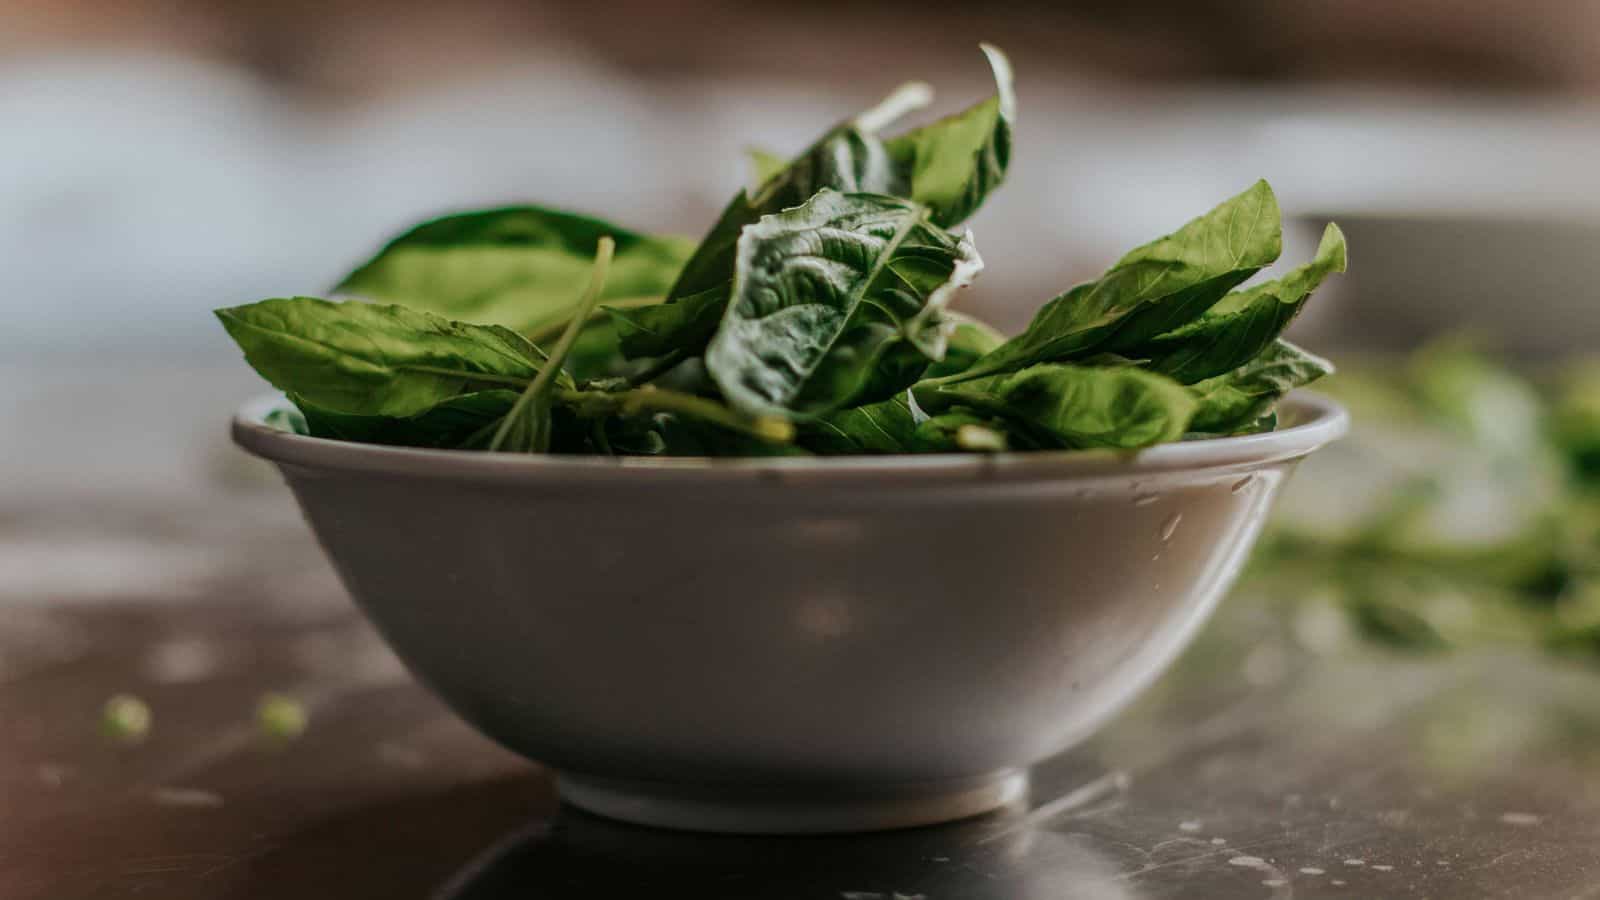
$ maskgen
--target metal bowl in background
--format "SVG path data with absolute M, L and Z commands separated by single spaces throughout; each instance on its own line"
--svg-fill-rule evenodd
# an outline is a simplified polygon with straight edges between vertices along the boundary
M 458 713 L 495 740 L 554 769 L 565 800 L 602 815 L 653 825 L 728 832 L 831 832 L 914 826 L 978 814 L 1022 798 L 1027 767 L 1088 736 L 1148 685 L 1179 653 L 1235 578 L 1283 481 L 1301 458 L 1345 432 L 1347 416 L 1333 402 L 1305 395 L 1285 407 L 1290 426 L 1274 433 L 1160 446 L 1130 457 L 1098 452 L 737 460 L 530 456 L 395 448 L 306 438 L 264 424 L 272 399 L 249 404 L 234 421 L 234 437 L 245 449 L 277 463 L 350 591 L 401 658 Z

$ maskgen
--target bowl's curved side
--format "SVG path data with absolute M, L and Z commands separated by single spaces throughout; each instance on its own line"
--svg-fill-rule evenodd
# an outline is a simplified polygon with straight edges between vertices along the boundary
M 807 496 L 800 502 L 729 502 L 701 491 L 636 503 L 539 488 L 497 489 L 284 469 L 310 521 L 353 594 L 404 660 L 462 714 L 511 747 L 562 769 L 660 779 L 923 780 L 964 777 L 1036 761 L 1090 732 L 1147 685 L 1185 644 L 1236 574 L 1288 466 L 1278 462 L 1251 472 L 1199 473 L 1091 486 L 1044 482 L 1021 489 Z
M 550 477 L 547 465 L 495 469 L 494 478 L 449 477 L 408 460 L 366 469 L 277 460 L 309 521 L 357 601 L 404 661 L 463 717 L 500 742 L 571 776 L 571 791 L 611 798 L 622 815 L 646 819 L 613 782 L 756 792 L 733 817 L 663 812 L 656 822 L 751 822 L 751 804 L 770 803 L 775 785 L 811 796 L 909 785 L 953 784 L 950 802 L 919 806 L 920 822 L 1015 794 L 1014 771 L 1080 740 L 1117 712 L 1177 656 L 1231 584 L 1299 454 L 1255 442 L 1253 457 L 1233 448 L 1208 465 L 1046 465 L 1000 476 L 979 459 L 944 462 L 946 477 L 833 477 L 827 471 L 692 469 L 690 478 Z M 908 824 L 911 806 L 807 821 Z M 1343 413 L 1323 406 L 1321 436 L 1336 436 Z

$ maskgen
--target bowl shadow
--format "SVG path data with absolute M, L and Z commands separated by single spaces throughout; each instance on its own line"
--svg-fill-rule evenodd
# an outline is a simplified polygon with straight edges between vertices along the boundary
M 1135 895 L 1117 879 L 1117 864 L 1074 838 L 1034 829 L 1023 811 L 1009 811 L 951 824 L 879 833 L 797 837 L 726 836 L 666 831 L 613 821 L 565 808 L 551 820 L 525 827 L 487 850 L 436 893 L 432 900 L 607 900 L 629 898 L 684 897 L 699 900 L 811 900 L 816 897 L 873 900 L 955 897 L 971 900 L 1127 900 Z

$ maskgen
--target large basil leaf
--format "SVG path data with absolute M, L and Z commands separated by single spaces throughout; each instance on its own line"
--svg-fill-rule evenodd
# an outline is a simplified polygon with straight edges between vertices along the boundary
M 1237 285 L 1277 258 L 1281 248 L 1280 213 L 1272 190 L 1263 180 L 1171 234 L 1130 252 L 1099 279 L 1073 288 L 1045 305 L 1024 332 L 989 354 L 956 378 L 967 378 L 1015 370 L 1034 363 L 1069 360 L 1100 351 L 1119 352 L 1184 324 L 1206 311 Z
M 1147 366 L 1188 384 L 1224 374 L 1246 364 L 1268 347 L 1298 314 L 1317 287 L 1331 274 L 1346 271 L 1347 253 L 1344 236 L 1336 225 L 1328 224 L 1314 259 L 1279 279 L 1230 294 L 1197 319 L 1180 328 L 1154 338 L 1142 346 L 1126 351 L 1127 355 L 1148 361 Z
M 948 331 L 939 314 L 956 290 L 972 280 L 983 266 L 971 242 L 930 224 L 926 207 L 893 197 L 823 190 L 802 206 L 766 218 L 746 229 L 739 242 L 733 297 L 706 355 L 707 369 L 731 405 L 749 413 L 814 415 L 887 397 L 916 381 L 931 360 L 942 356 Z
M 732 244 L 737 242 L 738 232 L 765 216 L 801 205 L 823 188 L 845 193 L 905 194 L 909 185 L 908 173 L 897 170 L 878 132 L 906 114 L 928 104 L 932 98 L 931 90 L 919 81 L 902 85 L 873 107 L 831 128 L 796 158 L 775 166 L 769 157 L 768 170 L 756 190 L 744 196 L 744 208 L 735 212 L 739 196 L 712 231 L 712 236 L 732 234 L 732 242 L 706 240 L 699 249 L 705 250 L 708 243 L 716 257 L 712 280 L 694 281 L 702 255 L 699 251 L 672 292 L 673 299 L 731 281 L 734 258 Z
M 738 238 L 743 230 L 766 216 L 800 205 L 824 188 L 847 193 L 874 193 L 905 197 L 931 207 L 933 223 L 948 227 L 966 219 L 1001 182 L 1009 165 L 1011 132 L 1016 106 L 1009 61 L 996 47 L 982 45 L 998 82 L 996 95 L 964 111 L 884 142 L 877 133 L 906 113 L 926 104 L 932 96 L 925 84 L 903 85 L 878 105 L 832 128 L 802 153 L 782 166 L 775 166 L 771 154 L 763 154 L 760 171 L 767 176 L 756 191 L 739 191 L 696 249 L 668 294 L 667 307 L 690 301 L 700 308 L 681 311 L 655 310 L 635 312 L 642 326 L 656 337 L 624 342 L 621 350 L 630 357 L 653 356 L 668 352 L 699 353 L 709 339 L 703 307 L 720 315 L 731 290 Z
M 324 409 L 297 395 L 290 395 L 290 399 L 302 412 L 310 434 L 317 437 L 389 445 L 461 449 L 478 449 L 487 442 L 492 429 L 512 407 L 519 394 L 510 389 L 495 389 L 457 395 L 415 415 L 404 417 L 350 414 Z
M 665 295 L 694 247 L 682 238 L 647 236 L 589 217 L 532 206 L 516 206 L 451 215 L 426 222 L 392 240 L 377 255 L 340 281 L 337 291 L 433 312 L 459 321 L 502 325 L 527 333 L 559 323 L 568 316 L 586 284 L 599 237 L 610 236 L 617 242 L 616 256 L 602 301 Z
M 674 305 L 691 296 L 703 294 L 725 302 L 733 278 L 737 244 L 742 231 L 765 216 L 800 205 L 819 190 L 828 188 L 843 192 L 894 193 L 888 156 L 879 138 L 858 128 L 854 119 L 829 129 L 817 142 L 771 177 L 754 192 L 741 191 L 734 197 L 691 256 L 667 296 L 667 303 Z
M 543 354 L 523 337 L 503 327 L 464 324 L 402 306 L 341 303 L 301 297 L 273 299 L 216 311 L 216 315 L 258 373 L 276 387 L 331 412 L 398 417 L 413 416 L 457 395 L 504 386 L 520 386 L 531 380 L 542 366 Z
M 909 192 L 906 196 L 931 208 L 934 223 L 950 228 L 971 216 L 993 190 L 1003 182 L 1009 166 L 1016 104 L 1010 60 L 996 47 L 984 43 L 981 47 L 992 68 L 996 84 L 996 95 L 959 113 L 891 139 L 887 144 L 896 177 L 907 183 Z
M 943 411 L 964 407 L 1011 421 L 1012 427 L 1042 444 L 1070 448 L 1136 449 L 1180 438 L 1187 430 L 1198 403 L 1189 390 L 1166 376 L 1129 366 L 1110 367 L 1040 364 L 1008 375 L 994 376 L 950 387 L 922 386 L 916 390 L 917 400 L 929 409 Z
M 1286 341 L 1277 340 L 1256 358 L 1235 371 L 1194 384 L 1189 389 L 1199 403 L 1189 428 L 1195 432 L 1213 434 L 1230 434 L 1243 430 L 1270 413 L 1280 398 L 1290 390 L 1303 386 L 1333 372 L 1332 364 Z

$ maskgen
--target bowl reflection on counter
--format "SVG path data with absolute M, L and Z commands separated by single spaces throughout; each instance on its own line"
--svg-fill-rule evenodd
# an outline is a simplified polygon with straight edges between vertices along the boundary
M 1029 827 L 1021 813 L 991 816 L 942 826 L 866 836 L 808 838 L 710 837 L 636 827 L 570 811 L 554 821 L 514 834 L 482 854 L 434 895 L 434 900 L 506 900 L 525 897 L 552 900 L 639 897 L 693 897 L 697 900 L 810 900 L 816 898 L 960 897 L 964 900 L 1129 900 L 1136 895 L 1119 878 L 1119 865 L 1082 842 Z

